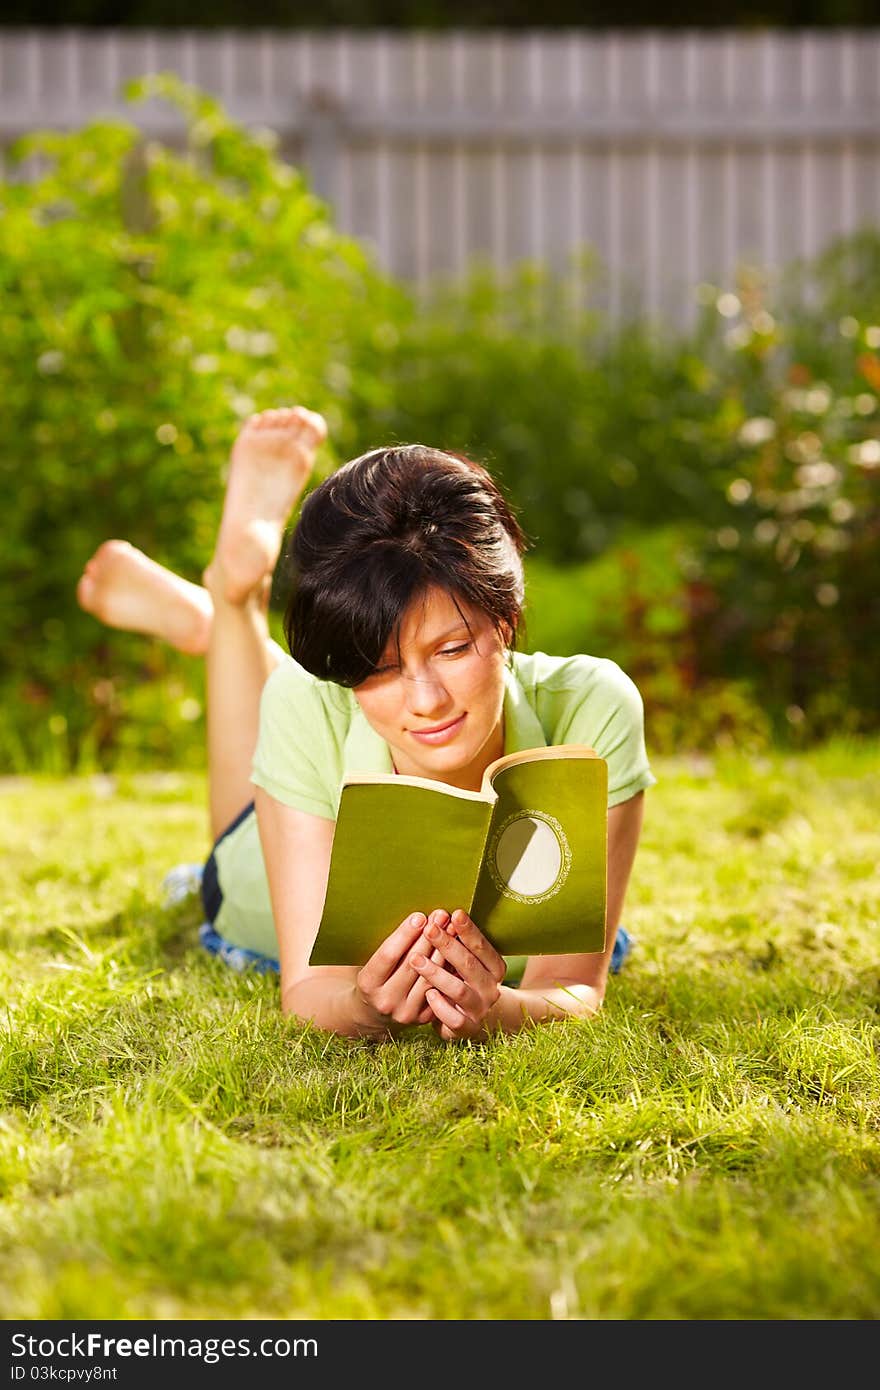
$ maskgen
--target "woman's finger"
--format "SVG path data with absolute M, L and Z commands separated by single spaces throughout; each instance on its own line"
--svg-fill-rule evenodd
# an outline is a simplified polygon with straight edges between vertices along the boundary
M 429 986 L 440 990 L 449 1001 L 458 1007 L 462 1013 L 476 1021 L 483 1011 L 483 1005 L 479 995 L 468 983 L 427 958 L 417 951 L 411 957 L 412 964 L 426 980 Z
M 439 989 L 429 988 L 427 995 L 427 1000 L 437 1020 L 457 1036 L 460 1031 L 467 1023 L 466 1017 Z
M 481 984 L 495 986 L 497 982 L 487 967 L 463 942 L 460 937 L 450 935 L 448 930 L 432 928 L 430 923 L 423 934 L 430 944 L 457 973 L 478 988 Z
M 489 972 L 497 984 L 502 981 L 506 972 L 506 964 L 503 958 L 491 944 L 472 920 L 464 909 L 459 908 L 454 911 L 447 931 L 454 936 L 458 936 L 465 945 Z
M 413 913 L 396 928 L 381 944 L 361 969 L 358 978 L 360 990 L 377 989 L 386 983 L 399 965 L 403 956 L 410 950 L 427 923 L 427 919 L 423 913 Z
M 421 936 L 411 947 L 401 960 L 398 969 L 400 973 L 395 982 L 408 989 L 412 989 L 421 982 L 421 977 L 411 964 L 410 955 L 418 952 L 433 959 L 435 954 L 432 942 L 428 939 L 427 932 L 433 927 L 441 927 L 449 923 L 449 913 L 442 909 L 435 909 L 429 915 Z
M 400 975 L 406 992 L 402 999 L 399 1020 L 416 1023 L 429 1022 L 434 1015 L 424 1001 L 429 982 L 410 964 L 410 954 L 424 954 L 434 963 L 442 963 L 443 959 L 439 952 L 433 949 L 431 943 L 423 933 L 407 956 L 400 969 L 389 983 L 389 987 L 393 986 Z M 401 974 L 405 969 L 406 975 Z
M 424 996 L 427 984 L 411 964 L 410 955 L 417 953 L 443 961 L 425 934 L 427 926 L 400 958 L 385 980 L 375 987 L 373 1002 L 400 1023 L 415 1023 L 423 1020 L 419 1017 L 424 1011 Z M 449 913 L 442 909 L 435 909 L 428 918 L 429 923 L 449 923 Z M 365 988 L 361 978 L 360 987 Z
M 430 983 L 409 962 L 409 956 L 406 965 L 414 980 L 407 995 L 406 1002 L 407 1011 L 414 1014 L 416 1023 L 430 1021 L 431 1012 L 429 1008 L 425 1017 L 425 996 Z M 430 941 L 424 933 L 414 948 L 414 953 L 425 954 L 433 964 L 442 964 L 443 958 L 439 951 L 433 948 Z

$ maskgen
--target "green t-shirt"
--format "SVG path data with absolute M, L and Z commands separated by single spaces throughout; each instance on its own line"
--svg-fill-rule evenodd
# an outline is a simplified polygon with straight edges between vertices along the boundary
M 613 661 L 584 655 L 556 657 L 541 653 L 514 653 L 505 674 L 504 714 L 505 754 L 530 748 L 578 742 L 592 747 L 608 763 L 610 808 L 654 783 L 645 750 L 642 700 L 634 683 Z M 285 804 L 335 821 L 338 811 L 342 779 L 347 772 L 393 772 L 390 746 L 372 729 L 351 690 L 317 679 L 288 657 L 268 678 L 262 696 L 258 742 L 252 765 L 252 782 Z
M 608 763 L 610 808 L 655 783 L 645 749 L 642 700 L 633 681 L 613 661 L 581 654 L 568 657 L 514 652 L 505 674 L 504 706 L 505 754 L 530 748 L 577 742 L 591 747 Z M 262 693 L 258 740 L 252 764 L 252 782 L 282 803 L 324 818 L 336 820 L 343 777 L 347 772 L 394 772 L 389 745 L 371 727 L 350 690 L 313 677 L 289 656 L 270 674 Z M 250 815 L 222 840 L 215 851 L 223 901 L 215 926 L 219 933 L 237 945 L 275 957 L 277 946 L 255 815 Z

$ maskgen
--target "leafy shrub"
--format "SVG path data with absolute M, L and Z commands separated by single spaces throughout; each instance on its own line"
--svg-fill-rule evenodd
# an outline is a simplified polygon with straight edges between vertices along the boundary
M 507 273 L 476 265 L 461 286 L 440 284 L 417 316 L 405 323 L 393 360 L 394 388 L 387 416 L 376 417 L 377 432 L 473 454 L 490 465 L 520 509 L 526 528 L 546 558 L 566 565 L 601 553 L 627 528 L 696 517 L 719 521 L 725 506 L 719 475 L 727 471 L 735 443 L 710 392 L 706 367 L 688 343 L 664 339 L 638 322 L 611 333 L 596 313 L 571 311 L 563 283 L 539 265 L 525 262 Z
M 542 559 L 563 565 L 567 582 L 577 561 L 605 555 L 590 572 L 590 588 L 641 566 L 650 619 L 673 610 L 650 597 L 668 590 L 679 614 L 681 654 L 670 661 L 643 633 L 633 641 L 632 596 L 607 608 L 601 639 L 629 656 L 620 663 L 641 681 L 648 701 L 674 737 L 712 738 L 711 730 L 742 726 L 744 737 L 760 742 L 769 730 L 802 740 L 839 731 L 867 731 L 880 725 L 878 642 L 880 634 L 880 561 L 878 501 L 880 466 L 880 235 L 870 229 L 838 242 L 813 262 L 796 264 L 772 293 L 759 272 L 744 266 L 735 290 L 703 285 L 704 312 L 692 334 L 661 336 L 636 322 L 613 334 L 591 315 L 572 316 L 550 274 L 528 265 L 505 277 L 481 267 L 460 288 L 444 287 L 401 338 L 393 416 L 397 433 L 476 452 L 500 474 Z M 643 539 L 633 548 L 631 535 L 671 523 L 688 533 L 688 562 L 659 589 Z M 701 733 L 688 692 L 699 692 L 708 723 Z M 563 606 L 551 621 L 568 631 L 569 617 Z
M 702 674 L 718 679 L 746 673 L 777 718 L 785 717 L 802 738 L 871 730 L 878 726 L 880 675 L 880 312 L 880 236 L 870 231 L 837 243 L 814 262 L 794 266 L 778 291 L 778 306 L 760 275 L 747 276 L 738 296 L 727 296 L 728 327 L 720 340 L 715 323 L 704 329 L 710 356 L 741 419 L 736 430 L 737 451 L 726 480 L 728 514 L 717 529 L 707 528 L 693 570 L 700 580 L 701 600 L 694 614 L 693 634 Z
M 599 558 L 569 568 L 551 565 L 532 555 L 527 560 L 526 648 L 564 655 L 582 652 L 614 659 L 635 681 L 645 702 L 647 735 L 651 752 L 669 752 L 685 749 L 708 750 L 733 746 L 752 753 L 769 745 L 773 727 L 748 679 L 707 679 L 700 671 L 699 653 L 695 649 L 691 574 L 701 533 L 698 528 L 682 526 L 632 534 Z
M 14 661 L 2 688 L 4 706 L 16 713 L 5 729 L 6 761 L 37 761 L 60 740 L 75 761 L 88 738 L 94 758 L 115 748 L 132 687 L 145 681 L 192 682 L 181 660 L 145 642 L 105 629 L 75 606 L 75 586 L 85 560 L 106 537 L 123 537 L 195 580 L 210 557 L 222 498 L 224 467 L 238 423 L 253 410 L 301 401 L 327 414 L 332 440 L 323 465 L 360 447 L 356 420 L 385 402 L 383 363 L 409 301 L 376 270 L 356 242 L 339 235 L 299 172 L 276 157 L 271 134 L 238 129 L 215 102 L 169 77 L 133 84 L 132 98 L 165 98 L 181 112 L 181 140 L 144 143 L 135 126 L 106 120 L 73 133 L 36 133 L 19 142 L 13 157 L 40 161 L 40 176 L 0 185 L 0 380 L 8 445 L 0 458 L 6 539 L 0 555 L 0 587 L 7 596 L 0 637 Z M 170 717 L 155 728 L 156 753 L 175 758 L 192 738 L 192 721 Z

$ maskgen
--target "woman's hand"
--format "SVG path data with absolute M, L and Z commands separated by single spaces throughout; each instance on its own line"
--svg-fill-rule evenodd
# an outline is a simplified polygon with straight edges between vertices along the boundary
M 410 957 L 414 953 L 439 965 L 443 958 L 428 933 L 442 930 L 442 926 L 449 920 L 449 913 L 437 909 L 427 919 L 423 913 L 413 913 L 390 934 L 356 975 L 356 989 L 362 1000 L 377 1014 L 400 1025 L 429 1023 L 435 1018 L 434 1012 L 425 999 L 430 983 L 423 978 L 412 964 Z
M 506 970 L 506 963 L 463 909 L 456 909 L 446 928 L 429 922 L 422 935 L 433 949 L 431 959 L 419 942 L 409 952 L 409 961 L 426 985 L 425 999 L 433 1015 L 433 1025 L 441 1038 L 447 1041 L 484 1036 L 490 1013 L 500 997 L 500 986 Z M 439 953 L 442 963 L 434 959 Z

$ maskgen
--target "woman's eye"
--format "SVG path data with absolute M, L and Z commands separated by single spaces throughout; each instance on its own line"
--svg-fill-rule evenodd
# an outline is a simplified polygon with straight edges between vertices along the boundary
M 454 656 L 462 654 L 471 648 L 473 642 L 469 641 L 453 648 L 442 650 L 437 654 L 443 657 Z M 375 668 L 371 675 L 375 677 L 398 673 L 400 668 L 396 665 L 384 665 Z

